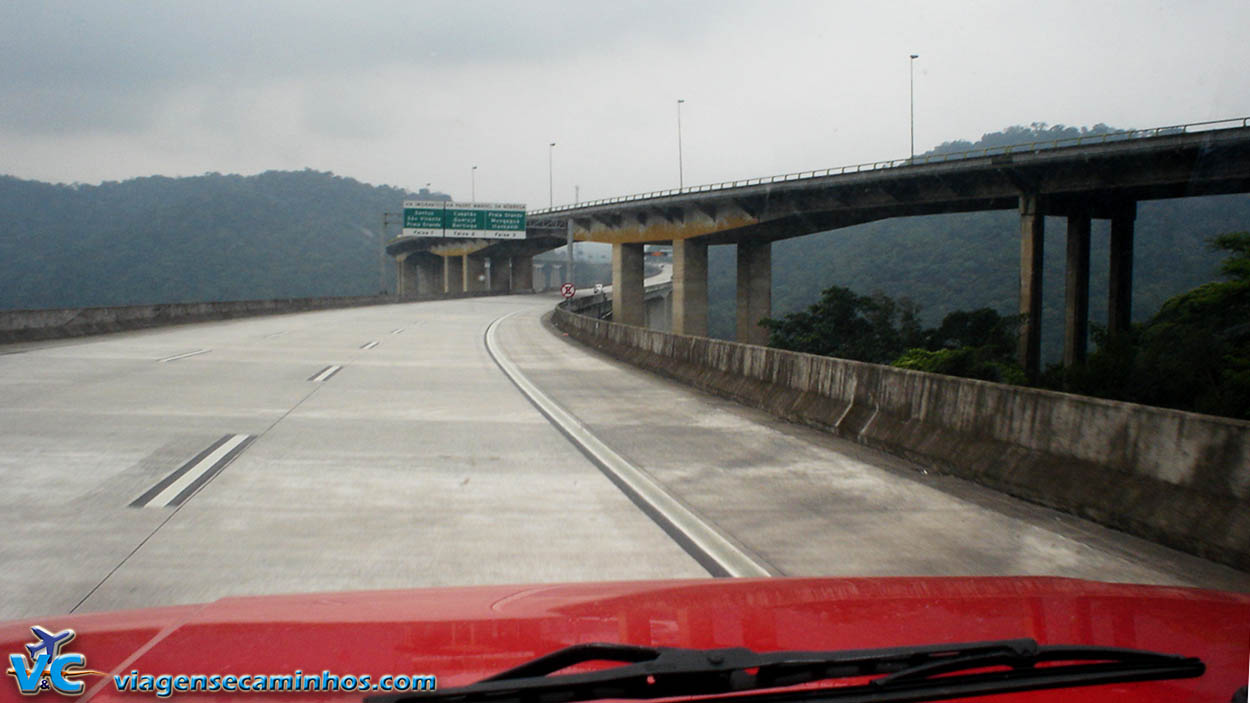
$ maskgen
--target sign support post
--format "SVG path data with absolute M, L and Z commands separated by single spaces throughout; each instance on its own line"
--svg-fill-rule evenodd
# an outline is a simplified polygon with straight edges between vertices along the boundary
M 567 221 L 567 244 L 566 246 L 567 252 L 568 272 L 567 281 L 575 286 L 574 264 L 574 222 L 571 216 Z

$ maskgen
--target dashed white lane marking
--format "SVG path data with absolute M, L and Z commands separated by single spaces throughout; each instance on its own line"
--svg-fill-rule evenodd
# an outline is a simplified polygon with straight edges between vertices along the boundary
M 342 365 L 332 365 L 326 367 L 307 379 L 308 381 L 320 383 L 326 381 L 340 370 L 342 369 Z
M 224 436 L 133 501 L 129 507 L 177 507 L 213 478 L 242 452 L 255 436 L 247 434 L 234 434 Z
M 211 349 L 201 349 L 190 352 L 163 358 L 158 360 L 158 363 L 164 363 L 195 356 L 207 353 L 211 351 Z

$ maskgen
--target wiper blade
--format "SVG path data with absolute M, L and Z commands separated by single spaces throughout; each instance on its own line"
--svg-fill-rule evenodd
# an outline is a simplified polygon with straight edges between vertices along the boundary
M 432 692 L 393 694 L 366 697 L 366 703 L 567 703 L 607 699 L 647 699 L 685 696 L 697 701 L 731 694 L 723 699 L 735 703 L 763 701 L 869 703 L 937 700 L 1018 691 L 1112 683 L 1198 677 L 1206 670 L 1198 658 L 1129 649 L 1070 645 L 1041 646 L 1033 639 L 1008 640 L 841 651 L 790 651 L 759 653 L 743 648 L 705 650 L 598 643 L 576 645 L 556 651 L 467 686 Z M 775 689 L 819 681 L 870 676 L 879 677 L 858 685 L 779 691 Z M 592 672 L 553 675 L 562 669 L 592 661 L 623 662 L 621 666 Z

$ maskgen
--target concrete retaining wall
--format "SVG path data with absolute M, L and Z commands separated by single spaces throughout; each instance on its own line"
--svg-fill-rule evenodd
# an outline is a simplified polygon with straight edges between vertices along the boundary
M 607 322 L 557 308 L 553 322 L 569 336 L 616 357 L 696 387 L 912 460 L 920 465 L 973 480 L 1021 498 L 1070 512 L 1148 539 L 1250 571 L 1250 423 L 1190 413 L 914 371 L 704 338 L 681 336 Z
M 0 311 L 0 344 L 6 343 L 72 337 L 176 324 L 228 319 L 242 317 L 392 303 L 396 302 L 392 296 L 359 296 L 355 297 L 333 297 L 182 303 L 105 307 Z M 472 297 L 500 294 L 487 291 L 404 298 L 404 302 Z

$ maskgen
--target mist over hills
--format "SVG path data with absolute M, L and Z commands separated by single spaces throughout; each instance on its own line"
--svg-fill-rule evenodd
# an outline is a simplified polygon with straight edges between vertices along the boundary
M 45 308 L 242 299 L 373 294 L 379 291 L 378 234 L 382 212 L 398 212 L 405 197 L 451 199 L 446 194 L 371 185 L 328 172 L 272 171 L 252 176 L 212 174 L 182 178 L 156 176 L 94 186 L 49 184 L 0 175 L 0 308 Z M 933 326 L 952 310 L 991 307 L 1006 315 L 1016 312 L 1019 262 L 1019 224 L 1014 210 L 891 219 L 778 242 L 773 247 L 774 316 L 805 309 L 830 285 L 845 286 L 864 294 L 879 292 L 920 302 L 923 323 Z M 1221 256 L 1207 247 L 1208 239 L 1223 232 L 1250 230 L 1250 194 L 1139 203 L 1136 224 L 1133 312 L 1136 320 L 1148 318 L 1167 298 L 1215 278 Z M 1053 361 L 1061 346 L 1064 261 L 1066 225 L 1062 218 L 1046 218 L 1044 290 L 1044 354 Z M 735 248 L 719 245 L 710 251 L 710 328 L 713 335 L 731 339 L 734 333 Z M 1111 131 L 1110 127 L 1078 128 L 1033 124 L 984 135 L 976 142 L 947 142 L 932 152 L 946 152 Z M 1094 220 L 1091 257 L 1091 319 L 1105 322 L 1108 223 Z M 393 291 L 394 265 L 387 260 L 386 287 Z

